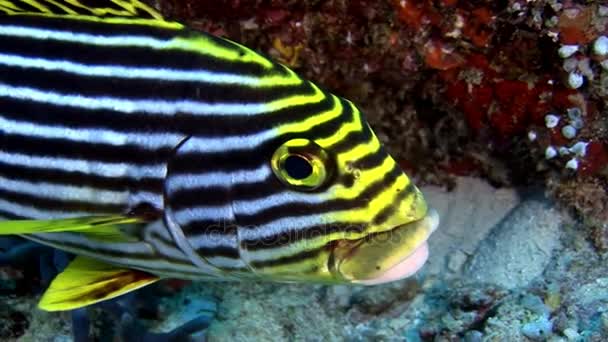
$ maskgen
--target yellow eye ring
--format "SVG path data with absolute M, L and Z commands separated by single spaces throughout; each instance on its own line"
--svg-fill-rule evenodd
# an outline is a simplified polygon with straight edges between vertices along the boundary
M 311 191 L 319 188 L 326 183 L 333 170 L 328 154 L 321 147 L 311 140 L 299 138 L 290 140 L 281 145 L 274 153 L 271 160 L 271 166 L 274 174 L 283 184 L 301 191 Z

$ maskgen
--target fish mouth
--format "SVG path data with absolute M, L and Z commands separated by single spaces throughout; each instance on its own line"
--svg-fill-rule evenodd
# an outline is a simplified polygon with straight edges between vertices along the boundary
M 439 224 L 439 216 L 436 210 L 429 208 L 425 217 L 413 222 L 398 226 L 388 231 L 371 234 L 361 239 L 355 240 L 343 240 L 339 242 L 332 252 L 331 265 L 334 275 L 348 282 L 367 285 L 375 285 L 394 281 L 411 276 L 423 266 L 428 257 L 428 245 L 426 241 Z

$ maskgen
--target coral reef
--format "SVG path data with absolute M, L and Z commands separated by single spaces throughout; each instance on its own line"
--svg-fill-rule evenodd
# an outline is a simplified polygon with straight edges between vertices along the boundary
M 582 216 L 592 230 L 596 247 L 607 249 L 607 190 L 608 140 L 606 108 L 608 77 L 608 5 L 554 0 L 469 1 L 465 0 L 319 1 L 245 1 L 157 0 L 156 4 L 168 17 L 184 21 L 195 27 L 242 42 L 283 62 L 307 77 L 359 104 L 381 138 L 409 171 L 424 182 L 454 186 L 453 175 L 482 176 L 496 185 L 542 184 L 560 203 Z

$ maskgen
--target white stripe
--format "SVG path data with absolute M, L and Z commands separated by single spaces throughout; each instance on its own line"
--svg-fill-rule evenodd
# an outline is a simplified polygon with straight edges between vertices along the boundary
M 234 222 L 234 214 L 230 205 L 226 205 L 224 206 L 211 206 L 187 208 L 174 212 L 175 221 L 179 223 L 180 226 L 186 226 L 194 221 L 203 220 L 208 220 L 218 222 L 218 230 L 223 222 Z
M 167 245 L 165 242 L 155 236 L 153 237 L 151 236 L 146 238 L 147 242 L 154 247 L 154 248 L 161 256 L 165 256 L 174 259 L 182 261 L 186 263 L 190 263 L 191 262 L 182 251 L 175 247 Z
M 219 186 L 223 186 L 229 188 L 239 184 L 250 184 L 262 182 L 268 178 L 273 173 L 267 164 L 264 164 L 257 169 L 249 170 L 240 170 L 232 172 L 212 172 L 200 174 L 180 174 L 168 177 L 167 182 L 167 188 L 172 192 L 184 189 L 199 188 Z
M 143 203 L 147 203 L 151 205 L 158 210 L 162 210 L 164 205 L 164 199 L 162 193 L 155 193 L 140 191 L 142 192 L 134 192 L 129 195 L 128 202 L 128 208 L 136 208 Z
M 79 171 L 84 173 L 107 177 L 130 177 L 137 179 L 145 177 L 160 178 L 164 178 L 166 173 L 166 166 L 163 164 L 140 166 L 126 163 L 113 163 L 101 162 L 78 159 L 48 157 L 30 156 L 22 154 L 0 151 L 0 161 L 8 164 L 29 167 L 35 167 L 45 169 L 54 169 L 71 172 Z
M 260 78 L 235 74 L 214 72 L 199 70 L 184 70 L 161 68 L 148 68 L 126 67 L 114 65 L 91 65 L 83 64 L 62 60 L 53 60 L 38 58 L 30 58 L 16 55 L 6 54 L 0 54 L 0 64 L 11 66 L 16 66 L 26 68 L 35 68 L 52 71 L 61 71 L 79 75 L 103 77 L 111 77 L 133 79 L 150 79 L 170 81 L 185 81 L 220 84 L 235 84 L 253 87 L 260 85 Z
M 235 199 L 233 203 L 234 212 L 240 215 L 254 215 L 262 211 L 267 210 L 280 205 L 295 203 L 305 203 L 313 205 L 322 203 L 328 200 L 327 196 L 324 196 L 320 194 L 304 193 L 288 190 L 283 190 L 285 191 L 275 193 L 262 198 L 243 200 Z M 328 189 L 325 193 L 333 193 L 332 189 Z
M 53 139 L 69 139 L 74 141 L 119 146 L 133 144 L 146 149 L 155 149 L 175 146 L 185 138 L 182 134 L 174 133 L 121 132 L 109 129 L 89 128 L 81 128 L 75 129 L 63 126 L 53 126 L 23 121 L 17 121 L 2 117 L 0 113 L 0 130 L 7 133 L 28 136 L 36 136 Z M 275 128 L 244 136 L 224 136 L 211 138 L 199 137 L 193 137 L 180 147 L 180 152 L 202 152 L 206 153 L 223 152 L 235 150 L 253 150 L 276 135 Z
M 175 146 L 184 138 L 182 134 L 159 133 L 130 132 L 128 133 L 118 132 L 108 129 L 79 128 L 75 129 L 63 126 L 50 126 L 41 124 L 10 120 L 0 116 L 0 130 L 10 134 L 17 134 L 27 136 L 35 136 L 53 139 L 67 139 L 80 142 L 85 142 L 118 146 L 133 144 L 146 149 L 155 149 Z
M 89 97 L 76 94 L 65 94 L 26 87 L 14 87 L 0 82 L 0 97 L 7 97 L 15 99 L 32 101 L 67 107 L 81 108 L 89 110 L 108 110 L 126 113 L 144 113 L 170 116 L 179 113 L 187 113 L 193 115 L 256 115 L 268 112 L 271 107 L 266 103 L 207 103 L 198 101 L 186 100 L 167 101 L 159 100 L 141 99 L 131 100 L 122 98 L 102 96 L 98 97 Z
M 197 250 L 203 248 L 228 247 L 239 250 L 238 242 L 235 235 L 227 235 L 208 233 L 194 236 L 189 236 L 188 240 L 194 249 Z
M 125 35 L 105 36 L 82 33 L 76 33 L 68 31 L 58 31 L 35 28 L 10 25 L 2 25 L 0 28 L 0 36 L 11 36 L 44 40 L 54 40 L 102 46 L 128 46 L 147 47 L 157 49 L 163 49 L 177 45 L 171 40 L 161 40 L 144 36 Z
M 261 239 L 270 237 L 291 231 L 293 231 L 295 235 L 300 234 L 308 228 L 318 226 L 325 224 L 329 225 L 331 223 L 327 221 L 327 214 L 318 214 L 314 215 L 310 215 L 298 217 L 285 217 L 274 220 L 262 225 L 251 227 L 247 227 L 244 229 L 239 229 L 239 241 Z
M 81 187 L 70 185 L 62 185 L 39 182 L 32 183 L 25 181 L 21 181 L 0 177 L 0 189 L 31 195 L 36 197 L 54 200 L 80 201 L 103 204 L 122 204 L 127 202 L 129 191 L 113 191 L 87 187 Z
M 252 150 L 278 135 L 277 129 L 271 128 L 260 131 L 256 133 L 242 136 L 240 135 L 233 136 L 227 135 L 215 138 L 198 137 L 194 136 L 187 141 L 184 145 L 180 147 L 180 151 L 187 152 L 221 152 L 242 149 Z
M 228 258 L 220 256 L 215 256 L 217 257 L 209 257 L 205 258 L 209 263 L 219 268 L 229 269 L 234 268 L 245 268 L 248 266 L 240 259 L 236 259 Z

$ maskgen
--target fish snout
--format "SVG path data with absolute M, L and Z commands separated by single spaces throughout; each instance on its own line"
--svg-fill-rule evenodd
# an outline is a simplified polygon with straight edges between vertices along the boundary
M 439 216 L 436 210 L 429 208 L 425 216 L 418 220 L 397 227 L 388 231 L 368 235 L 364 238 L 352 241 L 342 240 L 333 251 L 333 269 L 337 276 L 348 282 L 359 284 L 370 285 L 380 284 L 398 280 L 411 276 L 423 266 L 428 257 L 428 248 L 427 239 L 437 228 L 439 224 Z

